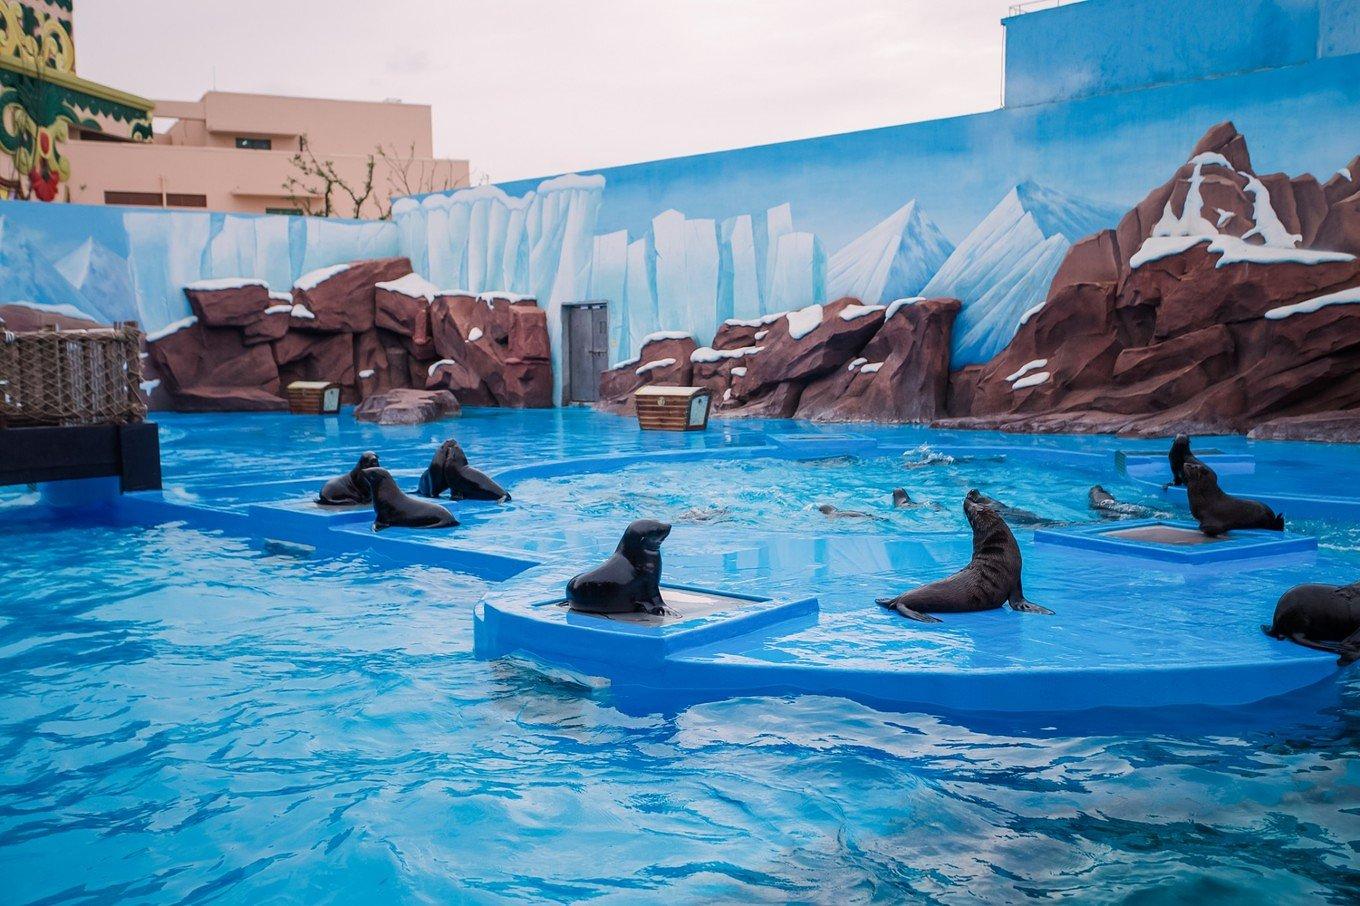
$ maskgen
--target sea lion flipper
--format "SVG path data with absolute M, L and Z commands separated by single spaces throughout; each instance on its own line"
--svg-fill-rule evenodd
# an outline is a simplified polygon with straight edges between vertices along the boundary
M 910 619 L 924 623 L 940 623 L 944 621 L 931 615 L 919 612 L 907 607 L 903 604 L 897 604 L 892 607 L 900 615 Z
M 421 475 L 416 493 L 421 496 L 428 497 L 436 496 L 431 489 L 431 483 L 430 468 L 427 468 Z
M 1025 598 L 1021 588 L 1018 584 L 1008 597 L 1008 603 L 1012 611 L 1045 615 L 1054 615 L 1054 611 L 1032 602 Z

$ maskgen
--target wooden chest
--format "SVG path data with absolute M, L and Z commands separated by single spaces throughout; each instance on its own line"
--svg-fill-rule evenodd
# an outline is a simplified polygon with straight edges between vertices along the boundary
M 636 391 L 634 395 L 635 408 L 640 428 L 646 430 L 690 431 L 707 429 L 711 397 L 708 389 L 699 387 L 647 386 Z
M 321 381 L 294 381 L 287 386 L 287 393 L 290 409 L 293 414 L 335 414 L 339 412 L 340 404 L 341 388 L 338 383 Z

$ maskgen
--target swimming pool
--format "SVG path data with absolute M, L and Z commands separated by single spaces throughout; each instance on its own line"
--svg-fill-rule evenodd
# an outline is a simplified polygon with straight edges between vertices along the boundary
M 1155 886 L 1163 898 L 1352 899 L 1360 892 L 1360 779 L 1355 771 L 1360 689 L 1349 676 L 1323 690 L 1238 708 L 1007 716 L 882 710 L 830 696 L 741 697 L 643 713 L 619 711 L 606 690 L 514 660 L 476 660 L 470 607 L 497 582 L 370 553 L 312 550 L 178 524 L 126 525 L 115 512 L 47 513 L 18 494 L 1 510 L 9 576 L 0 623 L 0 865 L 18 902 L 57 899 L 412 899 L 683 898 L 1012 900 L 1037 893 L 1113 900 Z M 1058 522 L 1085 516 L 1065 493 L 1099 481 L 1125 497 L 1137 493 L 1101 472 L 1063 465 L 1045 488 L 1023 487 L 985 446 L 1096 453 L 1149 445 L 1106 438 L 1003 437 L 888 428 L 866 432 L 901 451 L 979 448 L 975 461 L 909 466 L 927 455 L 795 464 L 720 458 L 684 466 L 704 496 L 657 500 L 674 519 L 693 507 L 729 508 L 729 515 L 692 524 L 695 533 L 753 535 L 795 519 L 846 545 L 881 542 L 900 526 L 919 525 L 953 559 L 960 469 L 1002 483 L 987 492 Z M 586 412 L 470 412 L 458 422 L 400 430 L 283 416 L 164 418 L 168 494 L 238 514 L 303 480 L 346 470 L 362 449 L 428 451 L 451 430 L 489 472 L 549 459 L 759 446 L 768 425 L 718 425 L 704 436 L 640 436 L 619 420 Z M 877 582 L 814 559 L 756 566 L 751 582 L 794 581 L 816 587 L 831 624 L 848 622 Z M 538 521 L 584 536 L 627 515 L 628 499 L 591 501 L 590 480 L 542 477 Z M 833 502 L 883 519 L 830 519 L 793 501 L 741 498 L 740 478 L 826 493 L 862 481 Z M 466 524 L 470 536 L 525 551 L 548 544 L 531 533 L 534 507 L 519 508 L 530 479 L 511 508 Z M 1214 444 L 1254 453 L 1259 468 L 1284 454 L 1333 473 L 1356 468 L 1352 450 L 1226 440 Z M 1357 563 L 1350 527 L 1319 522 L 1318 566 L 1337 582 Z M 1086 569 L 1055 569 L 1025 589 L 1058 610 L 1065 578 L 1091 594 Z M 869 492 L 896 470 L 924 507 L 900 514 Z M 1251 569 L 1207 578 L 1195 597 L 1272 585 Z M 1168 578 L 1131 566 L 1144 605 Z M 669 561 L 677 571 L 701 568 L 699 554 L 679 543 Z M 1039 617 L 994 613 L 1028 634 Z M 646 485 L 646 470 L 630 465 L 617 479 Z M 1241 611 L 1264 620 L 1274 599 Z

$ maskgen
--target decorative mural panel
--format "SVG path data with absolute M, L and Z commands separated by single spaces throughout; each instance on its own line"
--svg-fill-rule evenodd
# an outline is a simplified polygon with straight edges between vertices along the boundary
M 135 96 L 86 81 L 75 74 L 75 48 L 71 25 L 72 3 L 57 0 L 0 0 L 0 150 L 11 159 L 12 172 L 0 175 L 0 191 L 6 197 L 53 201 L 61 197 L 62 185 L 71 179 L 70 163 L 61 152 L 61 145 L 71 137 L 71 130 L 77 128 L 129 140 L 148 141 L 152 140 L 151 103 Z

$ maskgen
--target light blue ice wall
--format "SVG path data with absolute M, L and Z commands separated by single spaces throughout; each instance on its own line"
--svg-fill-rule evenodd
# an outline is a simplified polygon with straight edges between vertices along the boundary
M 1013 106 L 1053 102 L 1182 81 L 1301 64 L 1324 57 L 1360 52 L 1360 4 L 1353 0 L 1090 0 L 1006 18 L 1006 105 Z
M 288 291 L 297 277 L 312 270 L 352 260 L 397 255 L 398 240 L 394 223 L 283 216 L 0 200 L 0 304 L 24 302 L 102 321 L 137 320 L 146 332 L 154 332 L 190 314 L 182 286 L 206 278 L 250 277 L 265 280 L 274 291 Z

